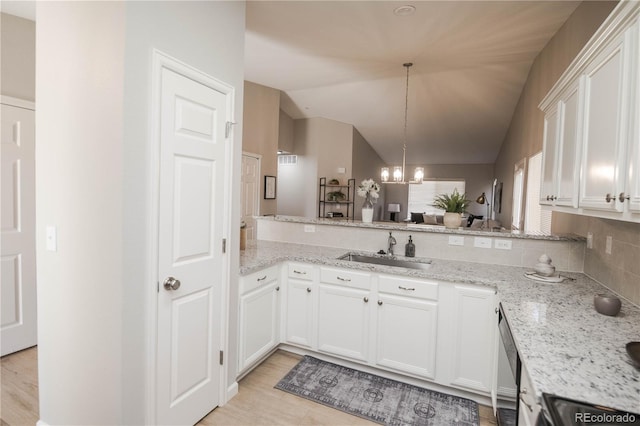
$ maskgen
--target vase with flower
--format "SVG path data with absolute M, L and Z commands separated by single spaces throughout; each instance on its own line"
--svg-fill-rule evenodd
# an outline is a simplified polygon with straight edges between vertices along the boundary
M 362 181 L 357 190 L 357 194 L 361 197 L 365 198 L 362 208 L 362 223 L 372 223 L 374 209 L 374 205 L 377 201 L 379 197 L 380 185 L 371 179 L 366 179 Z

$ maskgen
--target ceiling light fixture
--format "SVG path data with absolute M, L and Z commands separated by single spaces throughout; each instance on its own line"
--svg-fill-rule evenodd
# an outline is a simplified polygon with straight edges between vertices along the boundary
M 406 153 L 407 131 L 408 104 L 409 82 L 409 69 L 414 63 L 404 63 L 403 65 L 406 69 L 406 81 L 405 100 L 404 123 L 404 134 L 402 160 L 402 166 L 394 166 L 393 170 L 393 174 L 391 177 L 389 167 L 383 167 L 381 170 L 381 179 L 382 183 L 388 183 L 405 184 L 409 183 L 414 184 L 418 184 L 422 183 L 424 176 L 424 167 L 416 167 L 414 174 L 414 179 L 408 182 L 405 181 Z
M 416 10 L 415 6 L 411 5 L 404 5 L 398 7 L 394 9 L 394 14 L 398 16 L 405 16 L 412 15 L 415 11 Z

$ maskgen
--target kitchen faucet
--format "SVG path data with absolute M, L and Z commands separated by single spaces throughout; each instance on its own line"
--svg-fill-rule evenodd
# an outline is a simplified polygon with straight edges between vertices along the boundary
M 393 256 L 393 246 L 396 245 L 396 239 L 392 236 L 392 232 L 390 230 L 388 240 L 388 248 L 387 253 L 389 256 Z

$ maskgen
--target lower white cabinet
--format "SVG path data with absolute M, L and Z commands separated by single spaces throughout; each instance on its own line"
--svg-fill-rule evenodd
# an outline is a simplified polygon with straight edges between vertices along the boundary
M 377 320 L 376 325 L 376 364 L 391 369 L 412 374 L 429 379 L 435 378 L 438 316 L 438 284 L 434 282 L 401 278 L 390 276 L 380 276 L 379 281 L 379 289 L 375 307 Z
M 314 281 L 315 271 L 313 266 L 295 263 L 288 263 L 287 284 L 287 299 L 285 308 L 286 316 L 286 321 L 284 325 L 285 335 L 285 342 L 309 349 L 312 349 L 314 345 L 314 326 L 315 322 L 314 301 L 314 297 L 317 292 L 317 287 Z
M 280 286 L 278 278 L 278 267 L 273 267 L 266 270 L 241 278 L 240 285 L 239 328 L 240 332 L 239 341 L 239 362 L 238 371 L 242 371 L 260 359 L 279 344 L 280 298 Z
M 319 288 L 318 313 L 318 351 L 337 355 L 364 362 L 369 362 L 368 348 L 369 344 L 370 318 L 370 291 L 356 288 L 344 287 L 332 284 L 320 283 Z
M 493 388 L 495 369 L 495 334 L 497 330 L 497 319 L 495 290 L 478 286 L 452 284 L 441 287 L 441 306 L 447 306 L 451 309 L 442 309 L 440 320 L 445 323 L 442 329 L 445 334 L 439 342 L 441 346 L 441 363 L 442 373 L 441 380 L 446 384 L 480 392 L 484 394 L 490 394 Z

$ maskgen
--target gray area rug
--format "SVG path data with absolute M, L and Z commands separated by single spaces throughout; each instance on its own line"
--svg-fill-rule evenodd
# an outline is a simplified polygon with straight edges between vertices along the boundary
M 275 387 L 276 388 L 345 412 L 385 425 L 427 425 L 431 426 L 452 425 L 479 425 L 478 404 L 471 400 L 425 389 L 323 361 L 306 355 Z

